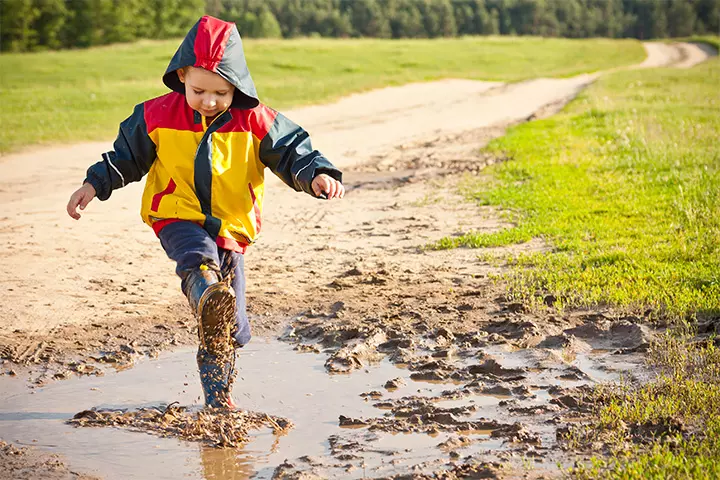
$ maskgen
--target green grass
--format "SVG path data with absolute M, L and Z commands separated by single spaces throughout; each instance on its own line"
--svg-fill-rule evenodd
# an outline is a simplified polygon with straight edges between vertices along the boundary
M 507 81 L 517 81 L 540 76 L 566 76 L 640 62 L 645 55 L 638 41 L 545 39 L 539 38 L 468 37 L 455 39 L 420 40 L 326 39 L 270 40 L 247 40 L 245 45 L 248 62 L 262 101 L 276 108 L 282 108 L 331 101 L 349 93 L 390 85 L 452 77 Z M 83 50 L 0 55 L 0 153 L 49 143 L 112 139 L 116 133 L 118 123 L 130 114 L 134 105 L 167 91 L 160 79 L 180 40 L 157 42 L 149 41 Z
M 539 304 L 544 293 L 553 293 L 559 300 L 558 306 L 612 305 L 616 308 L 673 319 L 720 314 L 720 97 L 720 63 L 716 58 L 689 70 L 660 69 L 618 72 L 604 77 L 553 118 L 520 125 L 489 145 L 488 150 L 511 159 L 486 171 L 492 180 L 474 178 L 465 185 L 466 195 L 480 203 L 504 208 L 516 227 L 493 234 L 472 233 L 440 241 L 437 248 L 496 246 L 522 242 L 540 236 L 552 246 L 552 252 L 520 256 L 509 279 L 511 296 L 526 303 Z
M 650 356 L 652 365 L 659 368 L 661 373 L 657 379 L 642 386 L 603 392 L 603 388 L 599 389 L 597 416 L 591 427 L 582 433 L 583 441 L 588 444 L 599 440 L 618 450 L 609 458 L 596 457 L 588 464 L 582 464 L 568 471 L 576 479 L 638 479 L 720 479 L 720 364 L 720 351 L 711 341 L 703 344 L 694 344 L 690 335 L 671 333 L 655 344 Z
M 687 38 L 686 41 L 690 42 L 703 43 L 713 46 L 716 50 L 720 50 L 720 36 L 709 36 L 695 36 Z

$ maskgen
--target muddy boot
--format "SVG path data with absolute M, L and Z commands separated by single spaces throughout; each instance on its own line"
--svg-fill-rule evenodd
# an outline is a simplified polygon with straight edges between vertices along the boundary
M 219 270 L 207 265 L 203 265 L 192 271 L 184 280 L 183 289 L 198 321 L 198 333 L 200 345 L 197 356 L 197 360 L 206 406 L 216 408 L 231 407 L 230 390 L 233 375 L 234 353 L 233 339 L 231 333 L 235 324 L 236 300 L 234 291 L 227 283 L 222 281 Z
M 207 265 L 202 265 L 197 269 L 193 270 L 186 278 L 183 283 L 183 290 L 186 295 L 198 321 L 198 332 L 201 349 L 205 349 L 208 353 L 221 357 L 231 356 L 234 350 L 232 340 L 231 331 L 235 323 L 236 309 L 235 293 L 229 285 L 221 280 L 219 271 Z
M 209 353 L 206 349 L 200 348 L 196 356 L 202 388 L 204 394 L 205 406 L 213 408 L 227 408 L 234 409 L 235 407 L 230 395 L 230 391 L 234 376 L 234 362 L 235 358 L 234 354 L 222 357 Z

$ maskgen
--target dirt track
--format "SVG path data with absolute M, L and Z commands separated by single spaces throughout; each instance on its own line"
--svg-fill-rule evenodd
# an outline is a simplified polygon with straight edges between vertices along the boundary
M 261 240 L 247 255 L 248 305 L 256 335 L 281 333 L 292 320 L 296 338 L 330 349 L 329 370 L 347 371 L 365 364 L 380 350 L 412 365 L 428 360 L 405 346 L 413 344 L 440 353 L 461 340 L 472 349 L 488 343 L 523 348 L 538 346 L 572 355 L 586 348 L 638 348 L 647 341 L 647 333 L 637 319 L 619 319 L 606 312 L 570 312 L 560 318 L 525 313 L 522 307 L 505 299 L 491 276 L 505 267 L 478 259 L 476 250 L 426 251 L 420 248 L 438 238 L 470 230 L 491 231 L 506 228 L 497 212 L 466 204 L 454 193 L 461 172 L 478 172 L 491 160 L 478 154 L 479 147 L 503 132 L 505 126 L 555 111 L 597 77 L 596 73 L 567 79 L 539 79 L 512 85 L 456 80 L 396 87 L 353 96 L 334 104 L 285 112 L 311 132 L 315 145 L 346 171 L 347 197 L 343 202 L 323 202 L 292 192 L 270 177 Z M 153 233 L 139 221 L 140 183 L 116 192 L 108 202 L 93 202 L 78 223 L 63 214 L 68 195 L 82 179 L 84 170 L 109 144 L 93 143 L 28 152 L 1 159 L 0 198 L 4 208 L 0 218 L 0 240 L 7 248 L 0 254 L 6 273 L 0 284 L 4 293 L 0 315 L 0 372 L 26 375 L 31 384 L 102 371 L 103 364 L 116 366 L 175 345 L 194 344 L 193 323 L 170 264 Z M 649 58 L 640 67 L 668 65 L 688 67 L 706 58 L 707 52 L 697 46 L 648 44 Z M 448 363 L 423 370 L 441 379 L 461 375 L 465 365 Z M 540 241 L 483 252 L 501 258 L 513 252 L 545 249 Z

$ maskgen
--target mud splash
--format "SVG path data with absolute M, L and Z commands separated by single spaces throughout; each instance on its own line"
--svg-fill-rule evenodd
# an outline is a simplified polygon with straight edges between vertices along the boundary
M 294 425 L 287 419 L 266 414 L 244 410 L 232 411 L 225 409 L 204 409 L 196 412 L 190 411 L 185 407 L 174 403 L 162 408 L 143 408 L 136 410 L 91 409 L 80 412 L 67 422 L 68 424 L 80 427 L 115 427 L 137 432 L 151 433 L 164 437 L 174 437 L 190 441 L 201 442 L 209 446 L 222 447 L 240 447 L 250 440 L 250 432 L 267 427 L 272 429 L 272 433 L 277 436 L 286 434 Z

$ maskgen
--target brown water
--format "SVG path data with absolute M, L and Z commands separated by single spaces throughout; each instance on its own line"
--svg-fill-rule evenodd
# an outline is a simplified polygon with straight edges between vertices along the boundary
M 235 400 L 241 407 L 290 418 L 297 425 L 287 436 L 276 437 L 269 431 L 259 431 L 243 449 L 214 449 L 188 442 L 110 428 L 75 428 L 64 423 L 78 411 L 93 408 L 135 408 L 173 403 L 200 406 L 200 387 L 195 365 L 194 350 L 186 349 L 164 354 L 157 359 L 141 361 L 132 369 L 99 377 L 75 378 L 28 390 L 24 379 L 0 377 L 0 438 L 20 444 L 31 445 L 64 455 L 73 469 L 94 473 L 108 479 L 213 479 L 270 478 L 276 466 L 286 460 L 303 456 L 324 457 L 329 453 L 328 437 L 332 435 L 361 438 L 372 444 L 374 452 L 362 452 L 366 463 L 374 475 L 401 472 L 403 468 L 442 453 L 435 447 L 450 435 L 396 434 L 379 433 L 338 427 L 338 417 L 342 414 L 355 417 L 379 416 L 385 413 L 358 395 L 371 390 L 381 390 L 387 399 L 415 394 L 431 396 L 449 387 L 410 380 L 408 371 L 384 362 L 349 375 L 327 375 L 324 366 L 325 356 L 295 352 L 290 345 L 274 341 L 254 341 L 242 351 L 238 361 L 239 373 L 234 393 Z M 476 436 L 481 442 L 475 445 L 476 449 L 500 448 L 502 442 L 486 434 Z M 397 377 L 403 377 L 408 384 L 392 393 L 380 387 L 387 381 Z M 362 478 L 365 472 L 347 472 L 347 478 Z M 487 396 L 488 407 L 500 399 Z M 393 464 L 383 460 L 390 456 Z
M 275 341 L 256 340 L 242 350 L 237 363 L 239 373 L 233 395 L 237 404 L 242 408 L 289 418 L 296 425 L 286 436 L 276 437 L 268 430 L 258 431 L 247 445 L 239 449 L 215 449 L 189 442 L 111 428 L 74 428 L 64 422 L 78 412 L 92 408 L 136 408 L 177 403 L 199 409 L 201 392 L 196 370 L 194 348 L 162 354 L 158 359 L 140 361 L 134 368 L 100 377 L 73 378 L 30 390 L 23 378 L 0 377 L 0 438 L 23 445 L 32 445 L 64 455 L 72 468 L 112 479 L 222 479 L 271 478 L 275 468 L 286 460 L 307 465 L 323 464 L 348 479 L 410 472 L 412 466 L 429 460 L 448 459 L 448 453 L 437 446 L 455 434 L 395 434 L 371 431 L 366 428 L 340 428 L 337 421 L 340 415 L 358 418 L 381 417 L 389 412 L 373 406 L 376 401 L 359 395 L 374 390 L 382 392 L 382 400 L 412 396 L 439 397 L 440 392 L 457 388 L 455 384 L 411 380 L 410 371 L 385 361 L 347 375 L 328 375 L 324 366 L 326 355 L 295 352 L 292 345 Z M 604 351 L 581 354 L 564 364 L 577 366 L 590 377 L 582 380 L 563 380 L 558 378 L 557 366 L 526 369 L 526 383 L 534 394 L 518 401 L 519 406 L 543 405 L 551 399 L 548 389 L 551 385 L 571 386 L 619 379 L 627 372 L 637 372 L 640 357 L 616 358 Z M 459 399 L 437 398 L 436 405 L 443 407 L 474 405 L 479 408 L 466 418 L 484 418 L 507 422 L 522 421 L 530 425 L 546 447 L 555 444 L 555 427 L 534 417 L 513 417 L 499 404 L 510 396 L 475 394 Z M 547 351 L 506 349 L 502 347 L 491 347 L 486 350 L 505 367 L 510 368 L 558 362 Z M 465 432 L 472 444 L 457 449 L 462 456 L 497 452 L 505 449 L 502 439 L 492 438 L 489 431 Z M 358 446 L 348 452 L 362 457 L 347 472 L 331 454 L 330 436 L 336 436 L 340 443 L 357 442 Z M 383 388 L 386 380 L 402 377 L 407 384 L 391 392 Z M 535 459 L 535 468 L 554 468 L 553 459 Z

